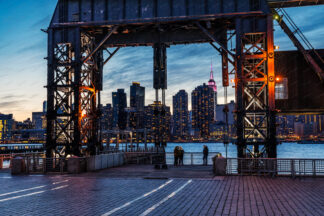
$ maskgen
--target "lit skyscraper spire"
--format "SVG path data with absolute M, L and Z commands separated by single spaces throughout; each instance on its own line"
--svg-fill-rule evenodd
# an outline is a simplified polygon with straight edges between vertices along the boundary
M 213 76 L 213 72 L 212 63 L 211 64 L 210 79 L 208 83 L 208 86 L 213 89 L 214 92 L 217 92 L 217 88 L 216 83 Z
M 210 79 L 208 82 L 209 89 L 210 87 L 213 90 L 214 94 L 214 115 L 213 120 L 216 121 L 216 114 L 217 98 L 217 88 L 216 83 L 213 76 L 213 72 L 212 61 L 211 64 Z

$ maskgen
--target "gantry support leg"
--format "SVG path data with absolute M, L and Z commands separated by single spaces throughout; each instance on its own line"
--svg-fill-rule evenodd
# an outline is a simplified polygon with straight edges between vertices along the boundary
M 88 34 L 81 31 L 78 27 L 66 29 L 49 29 L 48 62 L 48 93 L 47 132 L 46 153 L 47 157 L 74 155 L 79 156 L 83 154 L 95 154 L 99 146 L 98 134 L 99 114 L 99 106 L 98 99 L 100 90 L 102 90 L 102 80 L 103 58 L 102 50 L 97 47 L 95 38 Z M 83 150 L 82 146 L 87 146 L 87 149 Z
M 275 84 L 274 61 L 272 15 L 254 20 L 248 22 L 262 22 L 266 27 L 263 31 L 245 28 L 242 24 L 248 20 L 240 19 L 236 19 L 236 63 L 237 67 L 236 74 L 236 108 L 237 114 L 236 118 L 237 136 L 237 149 L 239 158 L 243 158 L 247 156 L 247 146 L 252 145 L 254 150 L 249 151 L 251 157 L 276 157 L 275 118 Z M 264 146 L 264 150 L 259 152 L 260 146 Z
M 163 154 L 159 163 L 162 164 L 162 168 L 167 168 L 166 164 L 165 153 L 165 148 L 167 144 L 167 136 L 163 119 L 165 119 L 166 112 L 165 101 L 165 91 L 167 88 L 167 63 L 166 48 L 167 48 L 166 44 L 161 43 L 157 43 L 153 45 L 154 52 L 154 56 L 153 82 L 153 86 L 156 92 L 155 108 L 154 112 L 155 126 L 154 134 L 155 140 L 155 146 L 159 152 Z M 159 92 L 160 88 L 162 91 L 162 104 L 159 100 Z M 156 164 L 155 167 L 159 167 L 161 165 Z

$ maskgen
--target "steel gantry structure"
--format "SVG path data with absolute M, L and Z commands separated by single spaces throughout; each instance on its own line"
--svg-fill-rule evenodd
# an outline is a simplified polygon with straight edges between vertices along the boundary
M 165 90 L 167 86 L 167 47 L 178 44 L 201 43 L 210 43 L 222 56 L 223 81 L 224 87 L 228 86 L 228 74 L 235 74 L 236 90 L 236 112 L 238 157 L 245 157 L 247 145 L 254 145 L 257 149 L 259 145 L 265 145 L 267 157 L 276 157 L 275 120 L 275 82 L 273 28 L 272 8 L 307 5 L 324 4 L 323 0 L 267 0 L 131 0 L 59 0 L 48 30 L 48 72 L 47 91 L 48 99 L 46 157 L 51 157 L 55 154 L 62 156 L 72 155 L 95 154 L 100 147 L 98 132 L 100 93 L 102 89 L 102 81 L 103 67 L 121 47 L 132 46 L 152 46 L 154 51 L 154 87 L 156 91 L 156 101 L 160 100 L 158 89 L 162 89 L 162 105 L 165 105 Z M 235 38 L 235 49 L 229 50 L 228 41 Z M 164 145 L 165 141 L 157 138 L 156 145 Z M 163 115 L 163 111 L 157 111 L 156 115 Z

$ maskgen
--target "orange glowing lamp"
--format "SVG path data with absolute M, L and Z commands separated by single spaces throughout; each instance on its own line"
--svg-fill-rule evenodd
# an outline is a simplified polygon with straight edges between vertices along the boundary
M 275 81 L 276 79 L 276 82 L 280 82 L 281 80 L 281 78 L 280 77 L 276 77 Z
M 81 116 L 83 119 L 86 115 L 86 111 L 84 109 L 81 114 Z

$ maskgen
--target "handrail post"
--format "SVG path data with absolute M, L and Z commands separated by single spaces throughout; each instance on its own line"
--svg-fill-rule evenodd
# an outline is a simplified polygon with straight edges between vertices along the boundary
M 295 163 L 294 159 L 291 159 L 291 174 L 292 178 L 295 178 Z
M 316 162 L 313 158 L 312 163 L 313 175 L 315 178 L 316 174 Z

